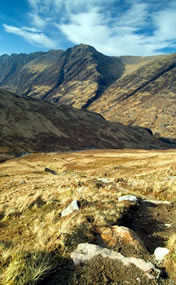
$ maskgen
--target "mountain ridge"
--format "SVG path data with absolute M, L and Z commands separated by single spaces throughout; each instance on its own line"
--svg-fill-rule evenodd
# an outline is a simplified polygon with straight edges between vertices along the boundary
M 15 55 L 5 57 L 6 61 L 5 64 L 0 56 L 0 70 L 8 70 L 5 75 L 6 79 L 4 80 L 0 77 L 0 86 L 8 90 L 19 94 L 20 95 L 24 95 L 36 97 L 42 99 L 46 99 L 51 102 L 64 104 L 75 105 L 74 98 L 67 96 L 70 90 L 76 91 L 80 89 L 85 90 L 86 86 L 87 96 L 81 100 L 84 102 L 80 104 L 78 99 L 78 108 L 85 104 L 86 104 L 88 99 L 96 93 L 101 93 L 121 75 L 123 67 L 119 59 L 106 56 L 98 52 L 92 47 L 85 45 L 80 45 L 70 48 L 65 51 L 57 50 L 29 55 Z M 18 62 L 21 57 L 22 64 L 24 65 L 21 67 Z M 114 65 L 119 66 L 115 70 Z M 109 74 L 107 69 L 110 65 Z M 12 66 L 9 66 L 12 59 Z M 16 58 L 16 67 L 14 62 Z M 88 90 L 92 88 L 92 92 Z M 85 83 L 82 88 L 82 83 Z M 64 80 L 64 87 L 62 84 Z M 12 76 L 14 72 L 14 77 Z
M 145 57 L 131 56 L 111 57 L 103 55 L 90 46 L 82 44 L 66 50 L 53 50 L 46 52 L 33 53 L 28 55 L 24 54 L 7 56 L 7 55 L 0 56 L 0 87 L 18 94 L 21 96 L 28 96 L 47 101 L 59 105 L 68 105 L 80 109 L 88 109 L 101 114 L 108 120 L 120 122 L 127 125 L 139 125 L 151 129 L 155 134 L 172 139 L 176 138 L 176 129 L 174 123 L 174 117 L 176 113 L 175 103 L 176 89 L 176 54 Z

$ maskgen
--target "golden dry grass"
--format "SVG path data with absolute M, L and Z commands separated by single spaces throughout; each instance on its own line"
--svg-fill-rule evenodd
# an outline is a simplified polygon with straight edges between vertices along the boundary
M 170 251 L 168 255 L 166 257 L 165 261 L 165 265 L 167 269 L 167 270 L 172 277 L 173 277 L 175 281 L 176 279 L 176 234 L 174 234 L 169 238 L 167 246 Z
M 118 197 L 125 194 L 134 194 L 141 198 L 167 200 L 175 203 L 176 191 L 176 151 L 110 150 L 105 151 L 86 151 L 71 153 L 53 154 L 34 154 L 26 156 L 22 158 L 10 160 L 0 164 L 0 240 L 4 246 L 10 244 L 10 247 L 6 249 L 0 246 L 0 255 L 6 255 L 10 249 L 10 256 L 14 253 L 38 252 L 42 250 L 45 254 L 56 251 L 62 254 L 62 256 L 68 257 L 80 242 L 95 242 L 97 235 L 101 232 L 101 228 L 115 225 L 118 221 L 130 207 L 130 203 L 126 202 L 118 202 Z M 1 266 L 2 280 L 7 280 L 11 274 L 14 275 L 14 270 L 20 275 L 18 268 L 14 269 L 14 264 L 16 257 L 7 260 L 11 260 Z M 80 210 L 66 217 L 61 217 L 61 213 L 69 204 L 74 198 L 80 201 Z M 45 171 L 46 167 L 55 171 L 56 175 L 50 173 Z M 110 181 L 104 184 L 102 178 L 106 178 Z M 9 284 L 19 284 L 17 283 L 6 283 Z M 171 238 L 168 235 L 166 239 Z

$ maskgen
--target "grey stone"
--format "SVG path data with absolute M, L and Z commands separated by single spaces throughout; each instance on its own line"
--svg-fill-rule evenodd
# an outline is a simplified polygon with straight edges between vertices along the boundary
M 97 181 L 99 181 L 105 184 L 112 183 L 113 181 L 113 179 L 109 178 L 97 178 Z
M 155 279 L 155 278 L 160 276 L 161 272 L 161 271 L 154 266 L 151 262 L 147 262 L 140 258 L 132 257 L 126 257 L 119 253 L 113 250 L 111 250 L 107 248 L 103 248 L 97 245 L 93 244 L 86 243 L 82 243 L 78 245 L 76 250 L 71 254 L 71 257 L 75 265 L 82 264 L 80 263 L 85 263 L 90 260 L 94 257 L 98 255 L 100 255 L 105 258 L 106 257 L 118 260 L 122 262 L 124 266 L 129 266 L 133 264 L 137 267 L 142 271 L 143 271 L 146 276 L 150 279 Z
M 171 202 L 167 201 L 159 200 L 151 200 L 153 199 L 149 200 L 148 199 L 146 200 L 141 201 L 143 202 L 150 203 L 158 205 L 163 205 L 161 204 L 166 205 L 171 205 Z
M 159 261 L 163 261 L 163 260 L 168 253 L 169 253 L 169 249 L 168 249 L 164 247 L 159 247 L 155 249 L 154 254 L 156 260 Z
M 72 213 L 76 210 L 77 212 L 79 209 L 79 202 L 77 200 L 73 200 L 68 206 L 65 210 L 63 210 L 61 214 L 62 218 L 64 216 L 66 216 Z
M 138 198 L 134 195 L 124 195 L 126 196 L 122 196 L 118 198 L 118 201 L 126 201 L 133 202 L 137 203 L 138 202 Z
M 47 168 L 46 167 L 44 171 L 52 174 L 55 175 L 57 174 L 54 170 Z

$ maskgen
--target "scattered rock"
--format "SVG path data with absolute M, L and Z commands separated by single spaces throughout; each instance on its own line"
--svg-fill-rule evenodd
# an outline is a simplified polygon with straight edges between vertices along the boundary
M 161 204 L 166 205 L 171 205 L 171 202 L 167 201 L 157 200 L 143 200 L 142 202 L 150 203 L 158 205 L 163 205 Z
M 154 279 L 159 277 L 161 273 L 161 271 L 154 266 L 151 262 L 146 262 L 142 259 L 134 257 L 126 257 L 116 251 L 105 248 L 103 248 L 97 245 L 86 243 L 82 243 L 78 245 L 76 250 L 71 254 L 71 257 L 75 265 L 78 265 L 82 263 L 85 263 L 90 260 L 94 257 L 98 255 L 100 255 L 105 258 L 106 257 L 110 258 L 111 259 L 115 259 L 121 261 L 125 266 L 129 266 L 132 264 L 139 268 L 140 270 L 144 272 L 149 279 Z
M 169 252 L 170 251 L 166 248 L 162 247 L 159 247 L 155 249 L 154 254 L 156 260 L 158 261 L 162 261 Z
M 169 176 L 166 178 L 162 180 L 164 180 L 168 181 L 169 180 L 176 180 L 176 176 Z
M 143 243 L 140 238 L 139 238 L 135 232 L 128 228 L 123 226 L 111 226 L 113 227 L 104 228 L 101 234 L 101 238 L 106 242 L 109 247 L 115 247 L 120 242 L 131 245 L 133 247 L 137 250 L 140 251 L 146 251 L 145 247 Z
M 165 223 L 164 226 L 168 228 L 172 227 L 172 224 Z
M 132 195 L 124 195 L 126 196 L 122 196 L 118 198 L 118 201 L 127 201 L 137 203 L 138 202 L 138 198 L 136 196 Z
M 58 175 L 57 174 L 54 170 L 48 168 L 44 168 L 46 169 L 43 171 L 48 172 L 54 175 Z
M 62 218 L 64 216 L 66 216 L 72 213 L 76 210 L 79 210 L 79 202 L 77 200 L 73 200 L 68 206 L 65 210 L 64 209 L 61 214 Z
M 97 178 L 97 181 L 99 181 L 105 184 L 112 183 L 113 181 L 113 179 L 109 178 Z

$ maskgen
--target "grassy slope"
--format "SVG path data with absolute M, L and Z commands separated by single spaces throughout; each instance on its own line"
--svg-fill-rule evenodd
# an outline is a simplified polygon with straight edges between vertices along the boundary
M 143 240 L 148 250 L 147 253 L 138 251 L 124 243 L 119 244 L 115 249 L 121 248 L 121 253 L 127 256 L 133 255 L 142 257 L 146 260 L 153 260 L 153 246 L 166 246 L 168 239 L 172 250 L 172 254 L 166 264 L 169 271 L 169 263 L 175 271 L 174 255 L 173 236 L 176 230 L 174 221 L 176 217 L 175 197 L 176 181 L 176 168 L 175 151 L 156 151 L 108 150 L 106 151 L 88 151 L 66 154 L 34 154 L 18 159 L 10 160 L 0 165 L 1 194 L 0 199 L 0 242 L 0 253 L 1 257 L 0 270 L 3 285 L 8 284 L 37 284 L 41 280 L 46 280 L 46 284 L 90 284 L 96 279 L 96 284 L 109 284 L 108 278 L 101 279 L 100 260 L 95 260 L 93 264 L 89 263 L 88 267 L 74 268 L 70 258 L 70 254 L 80 242 L 88 242 L 102 245 L 102 230 L 117 224 L 128 226 L 133 228 Z M 142 284 L 158 284 L 153 281 L 147 281 L 143 275 L 134 268 L 128 269 L 128 275 L 125 268 L 121 267 L 117 272 L 113 270 L 114 266 L 119 268 L 119 264 L 110 263 L 106 260 L 101 260 L 103 271 L 116 282 L 122 282 L 128 280 L 135 284 L 135 279 L 140 276 Z M 131 204 L 127 202 L 118 202 L 118 197 L 124 194 L 134 194 L 142 198 L 163 200 L 167 199 L 172 202 L 172 206 L 150 206 L 144 210 L 143 206 L 134 211 Z M 61 217 L 61 211 L 74 199 L 79 199 L 81 209 L 66 217 Z M 172 284 L 170 279 L 162 279 L 160 284 Z M 46 167 L 55 171 L 56 175 L 44 171 Z M 99 179 L 108 177 L 109 183 L 103 183 Z M 127 224 L 126 214 L 130 216 L 132 220 Z M 171 223 L 171 228 L 163 227 L 165 223 Z
M 0 126 L 1 130 L 0 137 L 0 150 L 1 160 L 4 160 L 6 155 L 11 156 L 26 152 L 38 152 L 65 151 L 86 149 L 95 148 L 147 148 L 145 149 L 168 147 L 151 135 L 149 131 L 142 128 L 129 128 L 119 123 L 112 123 L 108 122 L 101 116 L 95 113 L 84 110 L 80 110 L 62 106 L 58 107 L 54 105 L 27 97 L 20 97 L 14 94 L 1 90 L 0 91 L 0 105 L 1 109 L 0 116 Z
M 174 55 L 150 57 L 152 58 L 131 59 L 132 62 L 126 61 L 126 70 L 123 76 L 108 88 L 100 99 L 96 101 L 91 105 L 90 109 L 100 113 L 107 119 L 114 121 L 119 121 L 127 124 L 148 127 L 155 133 L 157 133 L 161 136 L 169 137 L 174 139 L 176 135 L 176 131 L 174 121 L 176 93 L 175 77 L 176 61 L 175 53 Z

